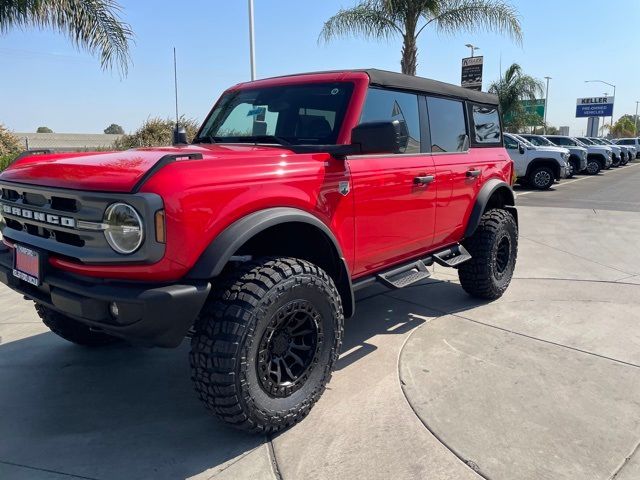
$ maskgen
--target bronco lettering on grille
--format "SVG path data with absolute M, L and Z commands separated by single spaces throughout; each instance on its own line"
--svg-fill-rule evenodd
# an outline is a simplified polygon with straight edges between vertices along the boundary
M 2 211 L 6 214 L 17 216 L 23 218 L 53 225 L 60 225 L 69 228 L 75 228 L 76 224 L 75 219 L 71 217 L 66 217 L 52 214 L 48 214 L 5 204 L 6 205 L 2 205 Z

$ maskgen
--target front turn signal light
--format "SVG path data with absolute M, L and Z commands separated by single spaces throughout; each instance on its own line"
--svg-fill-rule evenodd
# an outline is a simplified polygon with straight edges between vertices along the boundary
M 155 214 L 155 225 L 156 241 L 160 243 L 166 243 L 165 217 L 165 210 L 158 210 Z

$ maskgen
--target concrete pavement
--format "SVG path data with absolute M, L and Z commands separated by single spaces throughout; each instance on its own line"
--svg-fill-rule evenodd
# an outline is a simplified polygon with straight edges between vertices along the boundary
M 640 233 L 640 198 L 633 208 L 595 210 L 588 197 L 594 188 L 615 190 L 616 198 L 640 184 L 640 167 L 625 167 L 596 178 L 557 187 L 555 194 L 581 188 L 571 194 L 588 199 L 569 208 L 549 208 L 543 191 L 521 196 L 521 241 L 516 277 L 504 298 L 490 304 L 473 300 L 458 287 L 455 272 L 437 267 L 433 278 L 420 285 L 393 292 L 377 287 L 361 293 L 357 315 L 346 323 L 345 344 L 333 378 L 323 398 L 301 424 L 272 438 L 247 435 L 228 428 L 209 415 L 196 400 L 189 381 L 186 344 L 176 350 L 142 350 L 121 346 L 95 351 L 72 346 L 45 330 L 30 305 L 11 291 L 0 288 L 0 479 L 171 479 L 176 478 L 275 479 L 322 478 L 475 479 L 640 479 L 640 255 L 635 245 Z

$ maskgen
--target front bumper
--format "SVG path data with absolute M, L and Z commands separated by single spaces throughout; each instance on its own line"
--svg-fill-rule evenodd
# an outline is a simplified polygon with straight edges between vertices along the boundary
M 211 286 L 208 282 L 183 282 L 167 285 L 127 282 L 114 282 L 77 276 L 46 267 L 43 273 L 43 283 L 37 287 L 13 276 L 13 248 L 0 244 L 0 282 L 30 299 L 51 308 L 95 329 L 123 338 L 133 343 L 150 346 L 175 347 L 179 345 L 193 324 L 208 296 Z M 110 311 L 110 302 L 115 302 L 118 308 L 118 316 L 114 317 Z

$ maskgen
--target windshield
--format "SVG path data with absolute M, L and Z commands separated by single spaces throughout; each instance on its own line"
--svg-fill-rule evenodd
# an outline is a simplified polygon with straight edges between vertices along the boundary
M 575 138 L 573 138 L 569 139 L 576 143 L 578 146 L 587 147 L 588 145 L 579 139 Z
M 535 145 L 530 142 L 526 139 L 518 135 L 514 135 L 514 137 L 519 141 L 526 145 L 524 146 L 535 148 Z
M 596 143 L 589 139 L 582 137 L 580 137 L 579 140 L 583 143 L 589 145 L 596 145 Z
M 596 138 L 590 138 L 590 139 L 594 144 L 599 145 L 607 145 L 602 139 Z
M 288 145 L 322 145 L 335 144 L 353 89 L 353 84 L 345 82 L 324 83 L 280 86 L 231 91 L 223 95 L 207 119 L 194 143 L 272 143 Z
M 528 140 L 533 144 L 537 146 L 557 146 L 551 142 L 547 139 L 541 136 L 535 135 L 531 135 L 526 137 L 524 137 Z

